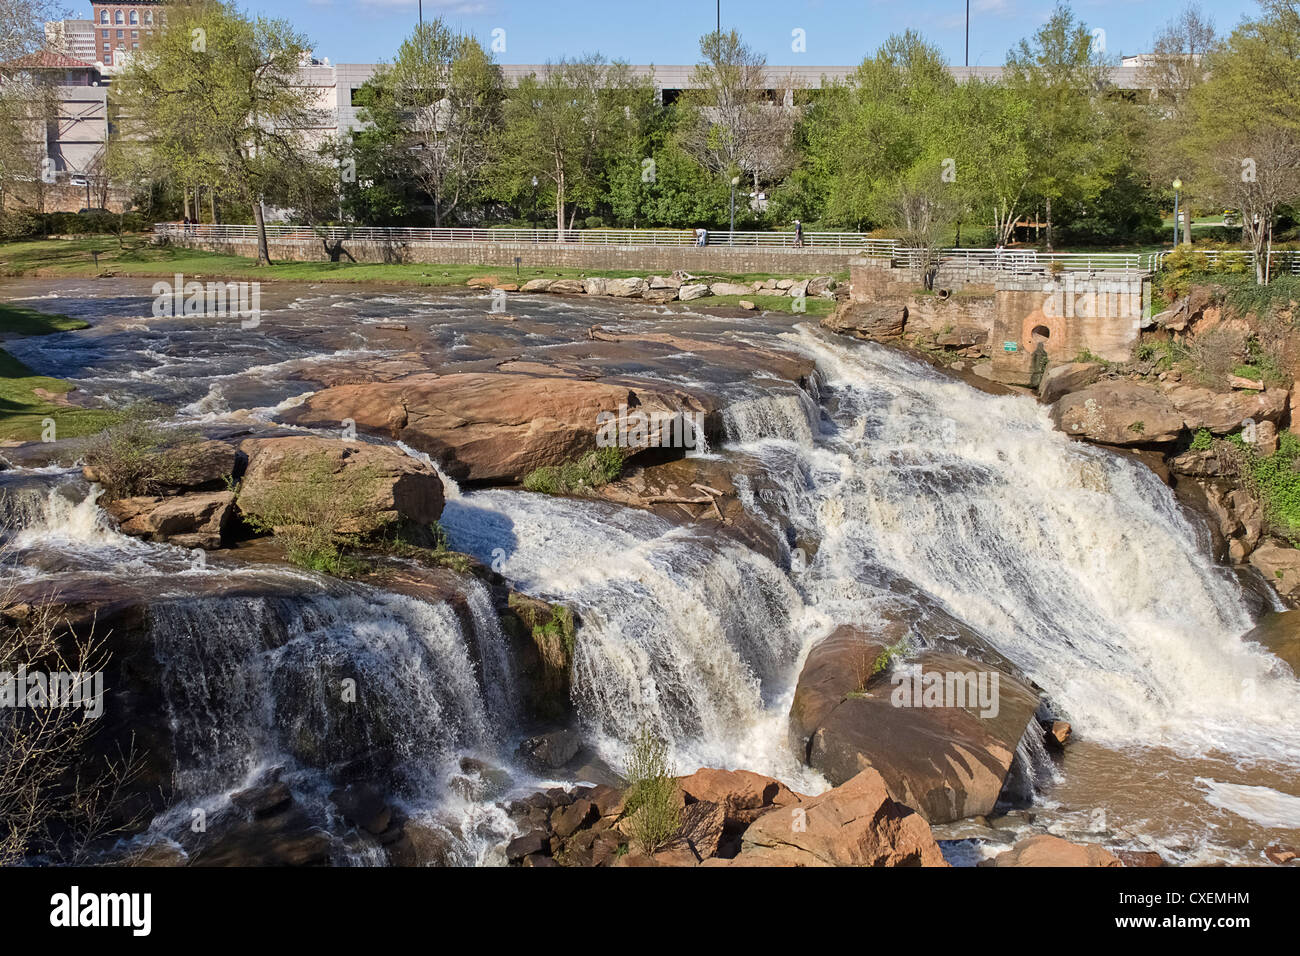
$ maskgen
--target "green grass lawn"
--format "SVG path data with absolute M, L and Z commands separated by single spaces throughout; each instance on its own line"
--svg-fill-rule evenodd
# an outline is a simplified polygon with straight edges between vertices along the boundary
M 73 390 L 73 384 L 59 379 L 38 375 L 6 351 L 0 349 L 0 441 L 30 441 L 42 439 L 48 419 L 54 423 L 53 438 L 68 438 L 94 433 L 117 418 L 117 413 L 103 409 L 89 409 L 59 404 L 55 398 Z M 87 328 L 89 323 L 62 315 L 45 313 L 9 304 L 0 304 L 0 335 L 41 335 Z M 44 391 L 49 397 L 37 394 L 36 389 Z

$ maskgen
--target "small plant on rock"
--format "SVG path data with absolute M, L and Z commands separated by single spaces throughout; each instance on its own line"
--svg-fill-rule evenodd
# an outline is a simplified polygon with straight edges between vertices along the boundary
M 628 762 L 628 784 L 626 808 L 629 836 L 642 852 L 650 856 L 666 845 L 681 828 L 681 812 L 678 805 L 677 784 L 668 760 L 666 743 L 645 724 L 633 743 Z

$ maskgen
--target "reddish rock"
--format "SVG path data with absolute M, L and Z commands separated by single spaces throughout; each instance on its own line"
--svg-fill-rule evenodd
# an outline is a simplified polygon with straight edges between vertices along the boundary
M 807 798 L 800 806 L 772 810 L 762 816 L 744 832 L 742 851 L 732 865 L 856 866 L 947 866 L 924 818 L 890 798 L 882 776 L 873 769 L 866 769 L 846 783 L 819 796 Z
M 1075 844 L 1053 835 L 1041 834 L 1021 840 L 986 864 L 997 867 L 1118 867 L 1123 865 L 1121 860 L 1101 846 L 1093 844 Z
M 167 541 L 182 547 L 213 549 L 220 548 L 233 511 L 236 496 L 232 493 L 223 491 L 167 497 L 131 497 L 105 503 L 103 508 L 117 520 L 123 533 L 153 541 Z

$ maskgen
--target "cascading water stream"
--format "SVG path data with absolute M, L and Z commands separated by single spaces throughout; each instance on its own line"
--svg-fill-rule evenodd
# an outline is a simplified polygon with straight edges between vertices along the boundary
M 1159 744 L 1202 750 L 1223 749 L 1249 759 L 1300 762 L 1300 735 L 1292 716 L 1300 702 L 1300 688 L 1270 655 L 1238 639 L 1251 624 L 1238 584 L 1211 560 L 1196 530 L 1156 475 L 1134 461 L 1070 440 L 1052 427 L 1045 410 L 1025 398 L 986 396 L 896 352 L 872 345 L 830 343 L 809 329 L 791 334 L 792 343 L 814 355 L 826 385 L 829 421 L 815 445 L 807 445 L 798 433 L 768 456 L 774 475 L 784 471 L 788 517 L 820 541 L 819 550 L 797 581 L 808 600 L 838 621 L 859 619 L 890 580 L 908 581 L 976 631 L 1041 685 L 1083 733 L 1110 745 Z

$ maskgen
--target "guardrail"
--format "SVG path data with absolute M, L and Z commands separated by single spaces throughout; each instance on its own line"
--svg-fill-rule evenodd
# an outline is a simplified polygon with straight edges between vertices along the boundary
M 695 231 L 686 229 L 577 229 L 561 232 L 555 229 L 396 227 L 313 227 L 267 223 L 267 239 L 400 242 L 562 243 L 589 246 L 666 246 L 689 247 L 699 245 Z M 884 240 L 857 233 L 804 232 L 801 248 L 826 249 L 845 249 L 872 256 L 892 255 L 899 243 L 894 240 Z M 254 240 L 258 236 L 255 225 L 231 225 L 156 223 L 154 234 L 171 238 Z M 779 248 L 795 248 L 795 232 L 750 232 L 708 231 L 706 241 L 708 246 Z

